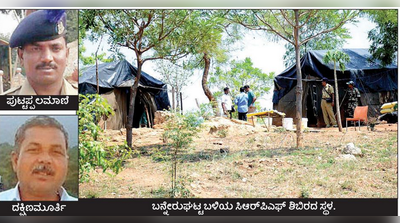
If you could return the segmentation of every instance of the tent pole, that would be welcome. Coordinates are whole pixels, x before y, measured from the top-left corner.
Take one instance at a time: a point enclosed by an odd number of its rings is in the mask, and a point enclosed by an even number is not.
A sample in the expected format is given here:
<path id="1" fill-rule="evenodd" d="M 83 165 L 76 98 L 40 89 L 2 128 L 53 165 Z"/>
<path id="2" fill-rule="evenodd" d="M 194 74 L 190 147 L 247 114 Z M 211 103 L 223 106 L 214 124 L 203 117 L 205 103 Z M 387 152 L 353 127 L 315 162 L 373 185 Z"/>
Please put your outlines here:
<path id="1" fill-rule="evenodd" d="M 146 114 L 147 120 L 147 125 L 150 129 L 151 127 L 151 121 L 149 116 L 149 112 L 146 104 L 144 104 Z"/>
<path id="2" fill-rule="evenodd" d="M 12 57 L 11 59 L 12 55 L 12 48 L 11 49 L 9 46 L 8 51 L 9 56 L 8 54 L 9 69 L 9 73 L 10 89 L 11 87 L 13 78 L 12 67 L 12 61 L 11 63 Z"/>
<path id="3" fill-rule="evenodd" d="M 181 110 L 181 114 L 183 114 L 183 109 L 182 96 L 182 92 L 180 92 L 180 98 Z"/>

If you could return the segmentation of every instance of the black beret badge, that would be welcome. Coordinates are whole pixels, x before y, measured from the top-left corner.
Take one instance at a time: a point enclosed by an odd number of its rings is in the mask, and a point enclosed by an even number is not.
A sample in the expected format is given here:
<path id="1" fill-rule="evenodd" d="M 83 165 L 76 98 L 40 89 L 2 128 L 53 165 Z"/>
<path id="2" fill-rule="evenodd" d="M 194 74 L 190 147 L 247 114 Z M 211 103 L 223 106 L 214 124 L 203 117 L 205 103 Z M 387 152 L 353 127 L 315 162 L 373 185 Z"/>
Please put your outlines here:
<path id="1" fill-rule="evenodd" d="M 65 28 L 62 22 L 58 22 L 57 25 L 57 30 L 56 31 L 59 35 L 63 33 L 65 29 Z"/>
<path id="2" fill-rule="evenodd" d="M 64 24 L 62 20 L 65 15 L 65 10 L 46 10 L 47 12 L 47 20 L 51 22 L 49 23 L 57 24 L 55 27 L 55 33 L 59 34 L 58 35 L 62 34 L 65 30 Z"/>

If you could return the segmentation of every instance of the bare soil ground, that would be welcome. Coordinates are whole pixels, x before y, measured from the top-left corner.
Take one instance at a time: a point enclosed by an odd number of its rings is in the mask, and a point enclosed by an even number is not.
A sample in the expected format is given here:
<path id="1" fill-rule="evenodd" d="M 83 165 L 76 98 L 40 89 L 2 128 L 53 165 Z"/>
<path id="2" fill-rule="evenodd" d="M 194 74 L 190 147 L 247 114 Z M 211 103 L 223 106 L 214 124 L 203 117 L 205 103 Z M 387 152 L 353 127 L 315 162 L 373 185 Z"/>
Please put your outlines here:
<path id="1" fill-rule="evenodd" d="M 344 198 L 397 198 L 397 124 L 378 124 L 372 132 L 365 126 L 358 132 L 353 127 L 342 133 L 336 128 L 321 129 L 308 127 L 303 134 L 305 147 L 296 150 L 296 133 L 289 131 L 285 131 L 281 128 L 273 128 L 268 131 L 262 124 L 254 126 L 235 123 L 223 118 L 216 118 L 206 122 L 198 136 L 191 145 L 180 157 L 178 168 L 178 197 L 213 198 Z M 154 129 L 142 128 L 133 130 L 134 146 L 138 153 L 124 164 L 124 169 L 117 175 L 98 169 L 90 173 L 91 181 L 80 184 L 80 197 L 87 198 L 99 197 L 112 198 L 144 198 L 169 197 L 171 168 L 170 148 L 163 141 L 163 130 L 161 125 Z M 125 130 L 106 130 L 101 137 L 109 145 L 123 144 L 125 139 Z M 362 155 L 348 158 L 342 153 L 345 145 L 351 142 L 361 149 Z"/>

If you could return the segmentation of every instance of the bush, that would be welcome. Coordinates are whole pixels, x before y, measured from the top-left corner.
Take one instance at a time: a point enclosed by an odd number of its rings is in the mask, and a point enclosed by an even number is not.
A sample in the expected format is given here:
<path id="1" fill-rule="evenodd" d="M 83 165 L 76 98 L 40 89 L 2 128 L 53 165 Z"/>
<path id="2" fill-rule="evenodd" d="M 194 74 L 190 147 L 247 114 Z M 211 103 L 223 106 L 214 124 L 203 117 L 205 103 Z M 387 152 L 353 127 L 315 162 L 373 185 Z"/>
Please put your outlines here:
<path id="1" fill-rule="evenodd" d="M 109 115 L 113 115 L 113 111 L 111 107 L 105 99 L 96 94 L 92 95 L 79 95 L 79 100 L 80 100 L 78 113 L 79 119 L 79 178 L 80 182 L 87 181 L 89 178 L 88 172 L 92 169 L 99 167 L 103 168 L 103 172 L 110 168 L 116 175 L 121 169 L 123 161 L 127 159 L 130 155 L 130 151 L 126 145 L 116 146 L 107 148 L 103 142 L 97 141 L 99 134 L 102 130 L 98 124 L 98 123 L 102 117 L 108 117 Z"/>
<path id="2" fill-rule="evenodd" d="M 177 183 L 177 169 L 178 157 L 183 150 L 187 149 L 190 144 L 193 140 L 193 138 L 197 133 L 202 123 L 196 113 L 188 113 L 184 115 L 177 113 L 173 114 L 175 115 L 170 116 L 167 120 L 163 137 L 168 142 L 172 152 L 171 155 L 172 166 L 171 173 L 171 197 L 174 197 L 179 189 Z"/>

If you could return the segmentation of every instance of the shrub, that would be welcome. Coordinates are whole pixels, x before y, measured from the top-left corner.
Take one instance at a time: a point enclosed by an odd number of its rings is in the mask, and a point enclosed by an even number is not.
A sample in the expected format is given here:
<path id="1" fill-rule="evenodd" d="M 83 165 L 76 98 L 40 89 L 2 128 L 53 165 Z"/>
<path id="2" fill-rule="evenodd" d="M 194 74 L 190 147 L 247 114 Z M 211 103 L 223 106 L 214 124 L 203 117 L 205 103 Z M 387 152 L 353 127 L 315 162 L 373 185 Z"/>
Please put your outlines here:
<path id="1" fill-rule="evenodd" d="M 109 168 L 115 173 L 119 173 L 122 166 L 123 161 L 127 159 L 130 155 L 130 151 L 126 149 L 127 145 L 116 146 L 107 148 L 104 143 L 98 140 L 99 133 L 102 131 L 98 123 L 102 117 L 108 117 L 109 115 L 113 115 L 113 111 L 111 107 L 105 99 L 96 94 L 92 95 L 79 95 L 79 109 L 77 112 L 79 119 L 79 178 L 80 182 L 87 181 L 89 178 L 88 172 L 98 166 L 102 168 L 104 173 Z"/>
<path id="2" fill-rule="evenodd" d="M 183 150 L 187 149 L 190 144 L 193 140 L 193 138 L 197 133 L 202 122 L 199 120 L 198 116 L 194 113 L 188 113 L 184 115 L 177 113 L 173 114 L 175 115 L 170 116 L 167 120 L 163 137 L 168 141 L 171 148 L 171 160 L 172 164 L 171 175 L 171 197 L 174 197 L 177 190 L 177 169 L 178 157 Z"/>

